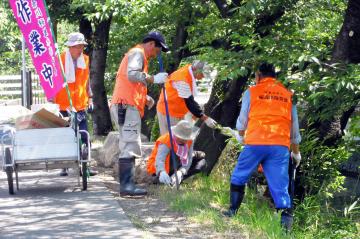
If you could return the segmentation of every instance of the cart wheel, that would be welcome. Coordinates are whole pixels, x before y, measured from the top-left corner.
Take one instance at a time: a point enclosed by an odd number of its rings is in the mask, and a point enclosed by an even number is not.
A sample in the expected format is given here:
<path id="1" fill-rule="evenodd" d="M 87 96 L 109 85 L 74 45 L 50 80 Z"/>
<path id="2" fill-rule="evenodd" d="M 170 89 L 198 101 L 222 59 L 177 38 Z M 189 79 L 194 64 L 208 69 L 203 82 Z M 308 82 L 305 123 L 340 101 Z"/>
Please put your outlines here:
<path id="1" fill-rule="evenodd" d="M 87 190 L 87 179 L 88 181 L 87 172 L 87 164 L 88 163 L 84 162 L 82 164 L 82 178 L 83 190 Z"/>
<path id="2" fill-rule="evenodd" d="M 9 190 L 9 194 L 12 195 L 14 194 L 13 177 L 13 167 L 9 166 L 7 166 L 5 170 L 7 175 L 8 184 Z M 10 148 L 6 148 L 5 151 L 5 162 L 6 164 L 10 164 L 11 162 L 11 155 Z"/>

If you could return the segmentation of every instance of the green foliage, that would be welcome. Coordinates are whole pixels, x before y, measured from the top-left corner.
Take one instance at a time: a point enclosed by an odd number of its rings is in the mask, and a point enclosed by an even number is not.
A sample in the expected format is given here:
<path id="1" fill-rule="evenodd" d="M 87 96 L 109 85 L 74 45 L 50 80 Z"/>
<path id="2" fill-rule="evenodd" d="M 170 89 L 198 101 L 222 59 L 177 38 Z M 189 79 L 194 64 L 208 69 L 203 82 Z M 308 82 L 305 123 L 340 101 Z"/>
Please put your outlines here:
<path id="1" fill-rule="evenodd" d="M 342 185 L 344 180 L 344 178 L 339 171 L 341 164 L 349 158 L 349 153 L 346 147 L 342 146 L 335 148 L 326 147 L 321 145 L 318 138 L 311 133 L 303 133 L 303 142 L 301 145 L 301 150 L 303 158 L 300 168 L 301 171 L 299 180 L 301 185 L 304 185 L 307 194 L 323 194 L 327 197 L 331 197 L 333 193 L 343 189 Z"/>
<path id="2" fill-rule="evenodd" d="M 150 120 L 150 122 L 147 122 L 149 127 L 150 129 L 151 127 L 151 136 L 150 140 L 151 142 L 155 142 L 158 138 L 160 135 L 160 130 L 157 116 L 155 116 L 153 120 Z"/>
<path id="3" fill-rule="evenodd" d="M 296 208 L 295 213 L 295 224 L 294 233 L 297 238 L 339 238 L 337 239 L 346 238 L 357 238 L 359 231 L 359 226 L 355 225 L 360 222 L 356 222 L 357 219 L 342 215 L 337 211 L 329 207 L 329 205 L 324 203 L 323 198 L 318 195 L 314 196 L 306 197 L 302 203 Z"/>
<path id="4" fill-rule="evenodd" d="M 171 190 L 167 187 L 163 187 L 159 188 L 161 197 L 169 203 L 170 207 L 174 210 L 185 213 L 188 218 L 193 221 L 212 228 L 224 238 L 233 238 L 234 235 L 255 238 L 356 238 L 359 229 L 356 228 L 356 218 L 345 217 L 326 205 L 321 197 L 317 196 L 307 197 L 302 203 L 298 205 L 295 211 L 295 217 L 294 227 L 290 235 L 286 235 L 280 227 L 280 213 L 269 206 L 269 201 L 251 190 L 246 190 L 244 201 L 237 215 L 233 218 L 229 219 L 223 216 L 221 213 L 227 209 L 229 201 L 229 181 L 215 175 L 209 177 L 199 176 L 189 182 L 181 185 L 180 191 Z"/>

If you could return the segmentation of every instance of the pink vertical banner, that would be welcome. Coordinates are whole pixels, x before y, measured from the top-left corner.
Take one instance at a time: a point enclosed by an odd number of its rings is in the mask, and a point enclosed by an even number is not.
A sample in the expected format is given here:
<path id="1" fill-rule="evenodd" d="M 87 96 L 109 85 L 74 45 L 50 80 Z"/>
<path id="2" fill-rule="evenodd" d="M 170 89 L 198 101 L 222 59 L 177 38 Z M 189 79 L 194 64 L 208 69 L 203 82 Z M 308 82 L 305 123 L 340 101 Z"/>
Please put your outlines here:
<path id="1" fill-rule="evenodd" d="M 54 97 L 63 87 L 64 81 L 59 62 L 59 58 L 56 54 L 56 49 L 52 34 L 50 27 L 50 19 L 47 15 L 47 12 L 45 7 L 44 0 L 9 0 L 10 5 L 19 27 L 24 37 L 35 68 L 46 96 L 48 100 Z"/>

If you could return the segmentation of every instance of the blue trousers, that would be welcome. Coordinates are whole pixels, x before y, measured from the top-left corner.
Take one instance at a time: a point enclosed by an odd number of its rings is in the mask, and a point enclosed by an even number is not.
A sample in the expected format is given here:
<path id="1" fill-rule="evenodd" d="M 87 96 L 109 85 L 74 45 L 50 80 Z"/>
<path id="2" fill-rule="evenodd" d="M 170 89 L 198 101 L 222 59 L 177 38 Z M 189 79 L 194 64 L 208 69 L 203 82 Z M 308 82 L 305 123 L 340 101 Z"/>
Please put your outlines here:
<path id="1" fill-rule="evenodd" d="M 239 156 L 238 160 L 231 177 L 231 183 L 238 186 L 242 186 L 246 184 L 254 170 L 256 169 L 261 162 L 264 172 L 271 194 L 277 209 L 291 208 L 290 197 L 288 193 L 289 176 L 288 174 L 289 154 L 289 150 L 286 146 L 272 145 L 246 145 Z"/>

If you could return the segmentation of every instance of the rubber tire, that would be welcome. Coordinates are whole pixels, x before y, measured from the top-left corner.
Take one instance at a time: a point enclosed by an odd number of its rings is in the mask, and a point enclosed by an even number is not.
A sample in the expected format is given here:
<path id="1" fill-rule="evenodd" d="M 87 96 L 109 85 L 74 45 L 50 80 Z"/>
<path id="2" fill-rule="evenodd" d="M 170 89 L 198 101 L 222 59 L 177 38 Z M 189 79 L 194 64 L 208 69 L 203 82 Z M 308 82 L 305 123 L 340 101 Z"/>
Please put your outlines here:
<path id="1" fill-rule="evenodd" d="M 8 186 L 9 192 L 10 195 L 14 195 L 13 175 L 13 171 L 14 171 L 12 167 L 11 166 L 7 166 L 5 170 L 7 175 Z M 6 148 L 5 151 L 5 162 L 6 164 L 10 164 L 11 162 L 11 155 L 10 148 Z"/>
<path id="2" fill-rule="evenodd" d="M 82 183 L 84 192 L 86 189 L 87 191 L 87 182 L 88 178 L 87 175 L 87 162 L 83 162 L 82 165 Z"/>

